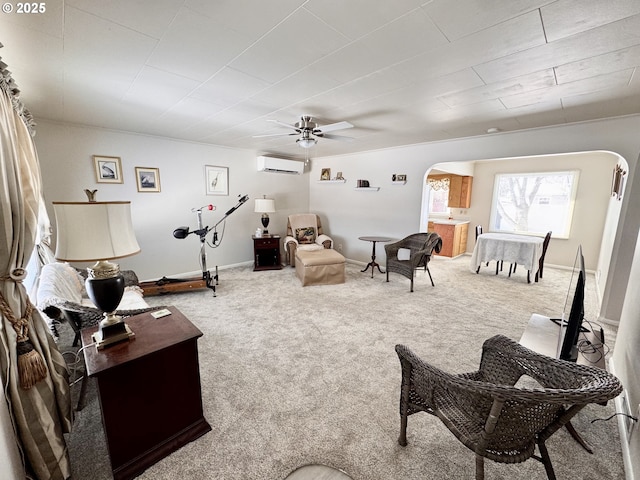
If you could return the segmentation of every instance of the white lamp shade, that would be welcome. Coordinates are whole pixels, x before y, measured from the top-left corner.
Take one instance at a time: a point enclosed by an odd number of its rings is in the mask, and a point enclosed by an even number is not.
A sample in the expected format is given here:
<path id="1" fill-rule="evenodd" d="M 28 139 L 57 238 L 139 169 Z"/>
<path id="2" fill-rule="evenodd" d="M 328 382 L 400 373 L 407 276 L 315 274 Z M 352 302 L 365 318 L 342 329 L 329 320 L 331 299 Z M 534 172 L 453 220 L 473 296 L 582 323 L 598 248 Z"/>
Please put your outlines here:
<path id="1" fill-rule="evenodd" d="M 260 213 L 275 213 L 275 203 L 273 199 L 262 198 L 264 199 L 255 199 L 255 212 Z"/>
<path id="2" fill-rule="evenodd" d="M 140 248 L 136 239 L 131 217 L 130 202 L 53 202 L 57 227 L 57 239 L 55 257 L 59 260 L 73 262 L 83 262 L 105 260 L 120 258 L 140 253 Z"/>

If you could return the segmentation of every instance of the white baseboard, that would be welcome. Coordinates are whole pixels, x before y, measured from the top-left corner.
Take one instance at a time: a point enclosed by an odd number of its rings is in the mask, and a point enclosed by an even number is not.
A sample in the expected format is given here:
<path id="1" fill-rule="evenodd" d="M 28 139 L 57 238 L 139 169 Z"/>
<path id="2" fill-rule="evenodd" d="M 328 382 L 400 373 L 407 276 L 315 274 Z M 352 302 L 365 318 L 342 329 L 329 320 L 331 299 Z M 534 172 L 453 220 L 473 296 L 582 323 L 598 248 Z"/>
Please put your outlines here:
<path id="1" fill-rule="evenodd" d="M 622 415 L 617 416 L 618 421 L 619 433 L 625 473 L 625 480 L 635 480 L 633 462 L 632 464 L 628 438 L 629 438 L 626 421 L 626 417 Z M 625 392 L 614 399 L 616 413 L 617 412 L 625 412 L 624 399 Z M 615 366 L 614 366 L 613 358 L 609 360 L 609 371 L 615 376 Z"/>
<path id="2" fill-rule="evenodd" d="M 598 319 L 599 324 L 600 323 L 609 325 L 614 327 L 618 327 L 619 325 L 619 321 L 617 320 L 608 319 L 608 318 L 600 316 Z"/>
<path id="3" fill-rule="evenodd" d="M 345 257 L 345 263 L 348 263 L 364 267 L 365 266 L 369 263 L 367 262 L 358 261 L 350 259 L 349 259 Z M 382 266 L 384 266 L 383 264 Z"/>

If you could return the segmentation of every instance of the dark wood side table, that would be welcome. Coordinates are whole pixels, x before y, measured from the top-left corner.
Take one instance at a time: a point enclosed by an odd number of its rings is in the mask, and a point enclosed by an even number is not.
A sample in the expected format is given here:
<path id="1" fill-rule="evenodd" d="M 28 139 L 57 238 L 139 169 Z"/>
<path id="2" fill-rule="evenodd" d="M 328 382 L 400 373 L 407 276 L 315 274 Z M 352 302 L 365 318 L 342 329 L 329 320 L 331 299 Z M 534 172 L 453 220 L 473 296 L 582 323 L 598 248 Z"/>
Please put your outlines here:
<path id="1" fill-rule="evenodd" d="M 252 236 L 254 247 L 254 271 L 267 270 L 277 270 L 282 269 L 280 247 L 280 235 L 269 235 L 260 237 Z"/>
<path id="2" fill-rule="evenodd" d="M 168 307 L 172 314 L 156 319 L 149 312 L 127 318 L 126 322 L 135 334 L 134 340 L 116 344 L 99 351 L 92 344 L 91 336 L 98 327 L 90 327 L 81 331 L 87 375 L 96 379 L 105 433 L 114 479 L 131 479 L 161 459 L 211 430 L 203 415 L 197 344 L 197 340 L 203 333 L 174 307 Z"/>
<path id="3" fill-rule="evenodd" d="M 380 265 L 375 261 L 376 257 L 376 242 L 388 242 L 394 240 L 388 237 L 374 236 L 362 236 L 358 238 L 361 240 L 372 242 L 372 249 L 371 262 L 368 263 L 364 270 L 360 272 L 366 272 L 370 266 L 372 270 L 371 275 L 373 279 L 374 269 L 377 267 L 380 273 L 385 273 L 380 269 Z"/>

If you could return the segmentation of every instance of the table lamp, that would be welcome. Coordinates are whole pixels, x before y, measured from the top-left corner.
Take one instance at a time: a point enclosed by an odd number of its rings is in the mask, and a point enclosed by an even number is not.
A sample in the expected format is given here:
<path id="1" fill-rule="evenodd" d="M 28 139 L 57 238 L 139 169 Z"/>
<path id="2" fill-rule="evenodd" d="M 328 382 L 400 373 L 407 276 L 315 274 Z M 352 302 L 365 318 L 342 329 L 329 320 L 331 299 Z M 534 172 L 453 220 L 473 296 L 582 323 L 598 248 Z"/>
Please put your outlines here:
<path id="1" fill-rule="evenodd" d="M 92 336 L 98 350 L 118 342 L 131 339 L 134 334 L 122 318 L 115 313 L 124 293 L 125 282 L 118 265 L 107 260 L 126 257 L 141 252 L 136 239 L 131 218 L 130 201 L 120 202 L 53 202 L 57 226 L 57 240 L 55 256 L 58 260 L 70 262 L 97 262 L 92 266 L 87 268 L 88 276 L 85 284 L 87 293 L 97 308 L 104 312 L 104 316 L 99 325 L 99 330 Z"/>
<path id="2" fill-rule="evenodd" d="M 268 213 L 275 213 L 275 203 L 273 199 L 267 199 L 265 194 L 262 199 L 255 199 L 255 213 L 262 213 L 261 221 L 264 228 L 264 234 L 269 234 L 267 229 L 269 222 L 269 217 Z"/>

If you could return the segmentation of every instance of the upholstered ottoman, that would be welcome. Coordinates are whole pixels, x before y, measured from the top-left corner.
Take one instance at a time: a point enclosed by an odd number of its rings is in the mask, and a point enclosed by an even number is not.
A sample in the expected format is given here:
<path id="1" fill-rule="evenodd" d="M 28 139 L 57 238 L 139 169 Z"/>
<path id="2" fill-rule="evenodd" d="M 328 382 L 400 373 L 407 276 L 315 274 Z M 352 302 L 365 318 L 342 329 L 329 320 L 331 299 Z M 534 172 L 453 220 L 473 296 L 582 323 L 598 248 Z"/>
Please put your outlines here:
<path id="1" fill-rule="evenodd" d="M 339 284 L 345 282 L 345 258 L 339 253 L 332 249 L 321 249 L 312 251 L 296 250 L 295 259 L 295 266 L 296 274 L 300 280 L 303 286 L 312 285 L 322 285 Z"/>

